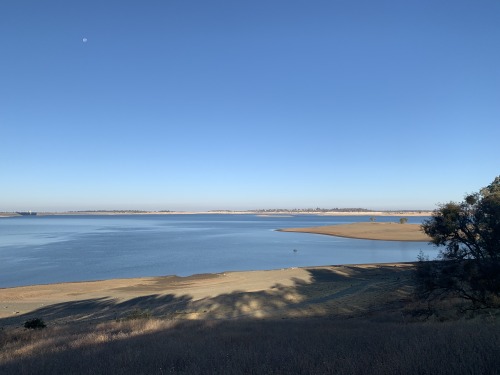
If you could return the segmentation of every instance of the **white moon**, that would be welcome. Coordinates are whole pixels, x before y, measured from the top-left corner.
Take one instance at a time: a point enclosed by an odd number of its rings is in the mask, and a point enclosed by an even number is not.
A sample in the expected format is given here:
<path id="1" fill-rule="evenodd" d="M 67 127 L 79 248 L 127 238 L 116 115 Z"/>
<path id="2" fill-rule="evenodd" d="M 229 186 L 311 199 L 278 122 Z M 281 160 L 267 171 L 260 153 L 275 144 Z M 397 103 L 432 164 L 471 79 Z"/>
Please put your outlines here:
<path id="1" fill-rule="evenodd" d="M 89 40 L 87 38 L 83 38 L 82 41 L 84 43 L 85 43 Z"/>

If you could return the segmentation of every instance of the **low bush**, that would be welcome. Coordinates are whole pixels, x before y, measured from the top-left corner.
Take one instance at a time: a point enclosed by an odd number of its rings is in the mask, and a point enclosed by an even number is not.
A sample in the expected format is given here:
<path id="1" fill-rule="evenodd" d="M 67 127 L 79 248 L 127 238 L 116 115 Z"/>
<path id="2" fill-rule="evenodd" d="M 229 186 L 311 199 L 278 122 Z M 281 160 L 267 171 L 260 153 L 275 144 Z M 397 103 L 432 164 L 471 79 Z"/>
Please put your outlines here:
<path id="1" fill-rule="evenodd" d="M 46 328 L 46 325 L 42 319 L 38 318 L 28 319 L 24 324 L 24 328 L 29 329 L 41 329 Z"/>

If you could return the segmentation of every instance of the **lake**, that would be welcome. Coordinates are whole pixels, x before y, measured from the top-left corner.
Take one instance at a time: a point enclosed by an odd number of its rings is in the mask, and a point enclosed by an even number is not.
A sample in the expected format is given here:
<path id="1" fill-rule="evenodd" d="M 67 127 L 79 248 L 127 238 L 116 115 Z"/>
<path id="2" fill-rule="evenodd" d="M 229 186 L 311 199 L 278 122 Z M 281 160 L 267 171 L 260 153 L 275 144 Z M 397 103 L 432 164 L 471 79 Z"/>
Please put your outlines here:
<path id="1" fill-rule="evenodd" d="M 369 221 L 369 216 L 318 216 L 314 215 L 276 216 L 199 214 L 193 215 L 122 215 L 102 216 L 96 215 L 11 217 L 0 219 L 0 287 L 6 287 L 61 282 L 170 275 L 188 276 L 193 274 L 248 270 L 260 270 L 310 266 L 415 261 L 420 249 L 432 259 L 437 253 L 436 248 L 424 242 L 408 242 L 361 240 L 311 234 L 276 232 L 280 228 L 342 224 Z M 400 217 L 377 217 L 378 222 L 398 222 Z M 421 223 L 424 217 L 409 217 L 409 223 Z"/>

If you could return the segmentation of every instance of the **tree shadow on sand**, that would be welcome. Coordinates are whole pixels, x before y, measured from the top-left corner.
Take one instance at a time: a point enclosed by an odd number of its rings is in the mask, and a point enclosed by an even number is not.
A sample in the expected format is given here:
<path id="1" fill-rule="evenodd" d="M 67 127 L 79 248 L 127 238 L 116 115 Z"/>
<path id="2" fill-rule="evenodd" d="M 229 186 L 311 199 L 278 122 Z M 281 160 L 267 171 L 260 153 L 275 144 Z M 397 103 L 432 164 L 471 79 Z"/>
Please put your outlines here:
<path id="1" fill-rule="evenodd" d="M 30 318 L 42 318 L 47 324 L 71 322 L 100 321 L 125 318 L 134 311 L 144 311 L 149 316 L 170 319 L 209 319 L 268 318 L 341 316 L 348 317 L 372 314 L 380 310 L 398 309 L 411 292 L 411 273 L 409 269 L 387 265 L 370 268 L 351 266 L 313 268 L 307 269 L 310 276 L 309 280 L 293 279 L 293 286 L 275 284 L 269 289 L 251 292 L 237 290 L 232 292 L 195 300 L 188 293 L 180 295 L 172 294 L 172 289 L 168 289 L 169 294 L 162 294 L 159 286 L 161 281 L 156 285 L 146 286 L 157 293 L 121 301 L 106 297 L 65 302 L 46 306 L 26 314 L 0 319 L 0 326 L 18 325 Z M 183 289 L 184 293 L 190 289 Z"/>
<path id="2" fill-rule="evenodd" d="M 310 281 L 305 281 L 301 279 L 293 279 L 294 286 L 274 285 L 268 290 L 253 292 L 236 291 L 206 299 L 191 302 L 189 306 L 192 310 L 200 312 L 199 317 L 209 319 L 268 318 L 341 316 L 346 317 L 361 316 L 371 314 L 384 310 L 400 308 L 411 294 L 411 271 L 391 266 L 370 269 L 342 265 L 341 269 L 335 268 L 328 268 L 308 269 L 310 276 Z"/>

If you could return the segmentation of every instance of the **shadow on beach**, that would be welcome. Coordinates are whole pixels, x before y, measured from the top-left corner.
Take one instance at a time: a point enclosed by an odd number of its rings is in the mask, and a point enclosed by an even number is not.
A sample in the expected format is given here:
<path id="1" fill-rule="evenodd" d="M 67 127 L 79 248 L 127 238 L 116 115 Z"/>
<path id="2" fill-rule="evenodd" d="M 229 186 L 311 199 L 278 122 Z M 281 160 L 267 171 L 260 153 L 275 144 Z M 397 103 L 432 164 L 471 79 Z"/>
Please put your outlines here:
<path id="1" fill-rule="evenodd" d="M 118 301 L 110 297 L 72 301 L 45 306 L 28 313 L 0 319 L 0 325 L 5 326 L 19 325 L 30 318 L 42 318 L 48 325 L 71 322 L 101 321 L 122 319 L 140 310 L 148 316 L 166 319 L 204 319 L 215 320 L 219 319 L 312 317 L 339 316 L 343 317 L 364 316 L 394 308 L 399 308 L 411 292 L 411 271 L 407 268 L 392 266 L 379 266 L 371 268 L 363 268 L 356 266 L 331 267 L 306 269 L 310 276 L 310 282 L 294 278 L 292 287 L 276 284 L 266 290 L 251 292 L 237 290 L 196 300 L 189 295 L 189 287 L 183 290 L 187 293 L 179 295 L 161 293 L 162 279 L 145 287 L 157 293 L 133 298 L 123 301 Z"/>
<path id="2" fill-rule="evenodd" d="M 186 374 L 326 374 L 331 373 L 354 374 L 454 374 L 458 373 L 495 374 L 500 365 L 500 357 L 495 354 L 500 342 L 498 322 L 407 323 L 401 320 L 400 312 L 411 292 L 411 268 L 388 266 L 368 267 L 345 266 L 307 270 L 311 277 L 309 282 L 297 278 L 292 286 L 275 285 L 268 290 L 252 292 L 236 291 L 198 300 L 186 294 L 178 296 L 158 293 L 118 302 L 109 298 L 87 299 L 43 307 L 29 314 L 0 320 L 1 326 L 16 325 L 32 317 L 43 318 L 49 328 L 35 331 L 13 328 L 0 331 L 0 372 L 6 375 L 70 373 L 89 374 L 163 374 L 167 373 Z M 151 289 L 158 290 L 161 280 Z"/>

